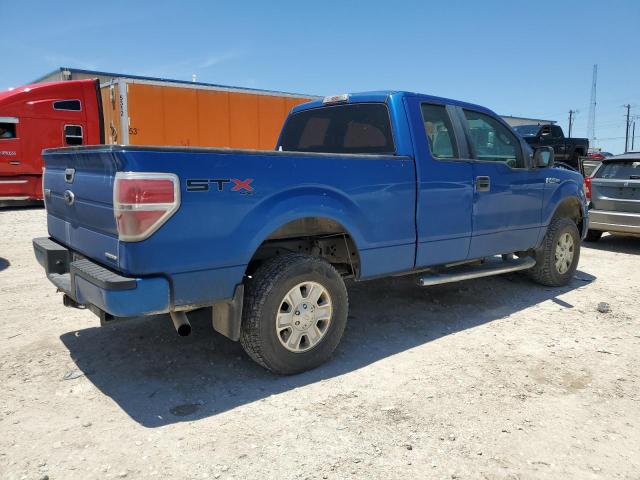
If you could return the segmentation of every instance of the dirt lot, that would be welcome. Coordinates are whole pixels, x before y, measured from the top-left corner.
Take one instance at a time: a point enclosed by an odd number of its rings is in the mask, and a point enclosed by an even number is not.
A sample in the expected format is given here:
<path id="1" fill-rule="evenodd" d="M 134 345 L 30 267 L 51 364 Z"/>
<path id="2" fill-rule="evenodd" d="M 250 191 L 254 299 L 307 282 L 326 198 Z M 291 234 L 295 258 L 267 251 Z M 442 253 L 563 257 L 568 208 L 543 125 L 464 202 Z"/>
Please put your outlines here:
<path id="1" fill-rule="evenodd" d="M 578 274 L 569 286 L 559 289 L 541 288 L 517 274 L 423 289 L 406 277 L 350 285 L 351 319 L 336 357 L 324 367 L 295 377 L 275 377 L 252 363 L 237 345 L 214 333 L 205 320 L 195 323 L 192 337 L 179 338 L 167 317 L 136 320 L 101 329 L 92 313 L 65 308 L 33 257 L 30 238 L 47 234 L 42 209 L 15 209 L 0 212 L 0 386 L 0 479 L 170 478 L 175 479 L 225 478 L 288 479 L 390 478 L 585 479 L 640 478 L 640 239 L 605 236 L 597 246 L 584 248 Z M 598 302 L 608 302 L 610 313 L 598 312 Z"/>

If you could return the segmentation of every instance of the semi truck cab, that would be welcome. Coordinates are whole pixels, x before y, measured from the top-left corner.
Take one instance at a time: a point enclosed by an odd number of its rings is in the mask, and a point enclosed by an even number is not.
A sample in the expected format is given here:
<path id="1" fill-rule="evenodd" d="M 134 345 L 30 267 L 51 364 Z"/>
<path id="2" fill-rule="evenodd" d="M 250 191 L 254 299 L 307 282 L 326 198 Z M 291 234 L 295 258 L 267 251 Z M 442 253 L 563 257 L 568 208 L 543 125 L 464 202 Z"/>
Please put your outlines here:
<path id="1" fill-rule="evenodd" d="M 48 148 L 103 143 L 101 124 L 102 119 L 98 80 L 81 80 L 79 81 L 35 84 L 0 92 L 0 204 L 33 200 L 42 200 L 42 150 Z"/>

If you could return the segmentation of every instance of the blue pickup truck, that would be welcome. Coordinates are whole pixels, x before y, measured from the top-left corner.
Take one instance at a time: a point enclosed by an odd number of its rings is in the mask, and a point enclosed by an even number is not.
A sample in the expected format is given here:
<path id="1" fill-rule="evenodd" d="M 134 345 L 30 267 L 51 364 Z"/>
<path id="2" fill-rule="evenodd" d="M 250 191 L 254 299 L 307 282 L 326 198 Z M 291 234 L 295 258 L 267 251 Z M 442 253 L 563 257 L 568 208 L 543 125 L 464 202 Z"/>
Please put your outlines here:
<path id="1" fill-rule="evenodd" d="M 45 151 L 44 191 L 49 237 L 33 239 L 35 254 L 50 280 L 64 295 L 64 305 L 93 310 L 104 324 L 120 318 L 169 313 L 178 333 L 185 336 L 191 330 L 188 315 L 197 312 L 209 315 L 215 330 L 240 343 L 254 360 L 275 373 L 290 374 L 316 367 L 330 357 L 342 337 L 348 313 L 347 277 L 359 281 L 392 275 L 415 274 L 419 285 L 424 286 L 521 270 L 543 285 L 560 286 L 570 281 L 576 268 L 587 223 L 582 177 L 575 172 L 553 168 L 553 150 L 543 146 L 534 151 L 495 113 L 477 105 L 415 93 L 386 91 L 326 97 L 294 108 L 286 120 L 274 152 L 180 147 L 86 146 Z"/>

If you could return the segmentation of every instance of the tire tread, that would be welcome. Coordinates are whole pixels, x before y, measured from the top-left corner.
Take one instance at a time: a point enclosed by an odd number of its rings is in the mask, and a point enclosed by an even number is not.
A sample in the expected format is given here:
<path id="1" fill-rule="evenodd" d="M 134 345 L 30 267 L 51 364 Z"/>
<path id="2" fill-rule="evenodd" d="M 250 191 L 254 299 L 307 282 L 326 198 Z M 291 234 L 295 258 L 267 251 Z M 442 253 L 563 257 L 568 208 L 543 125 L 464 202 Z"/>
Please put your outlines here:
<path id="1" fill-rule="evenodd" d="M 291 253 L 270 259 L 260 266 L 252 277 L 247 283 L 240 340 L 241 345 L 252 360 L 270 371 L 275 371 L 264 358 L 264 347 L 263 340 L 260 334 L 260 322 L 265 303 L 274 287 L 282 278 L 293 263 L 299 264 L 307 264 L 311 267 L 316 266 L 320 263 L 329 268 L 340 278 L 338 271 L 330 264 L 321 258 L 297 253 Z"/>
<path id="2" fill-rule="evenodd" d="M 578 232 L 576 225 L 570 218 L 564 217 L 558 217 L 553 219 L 549 226 L 540 249 L 536 254 L 537 264 L 528 271 L 529 276 L 536 282 L 546 286 L 561 286 L 567 283 L 558 279 L 555 270 L 555 259 L 554 242 L 557 232 L 569 225 Z M 579 242 L 574 253 L 579 257 Z M 572 275 L 573 271 L 570 270 Z"/>

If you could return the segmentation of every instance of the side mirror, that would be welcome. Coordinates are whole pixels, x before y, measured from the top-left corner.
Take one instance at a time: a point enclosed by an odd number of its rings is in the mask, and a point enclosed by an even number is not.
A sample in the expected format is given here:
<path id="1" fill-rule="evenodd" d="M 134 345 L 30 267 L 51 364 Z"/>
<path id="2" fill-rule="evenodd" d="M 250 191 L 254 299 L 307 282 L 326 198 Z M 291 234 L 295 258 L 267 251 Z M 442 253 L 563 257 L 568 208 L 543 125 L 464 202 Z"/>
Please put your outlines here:
<path id="1" fill-rule="evenodd" d="M 543 146 L 536 148 L 533 158 L 534 166 L 537 168 L 545 168 L 553 166 L 554 160 L 554 151 L 552 147 Z"/>

